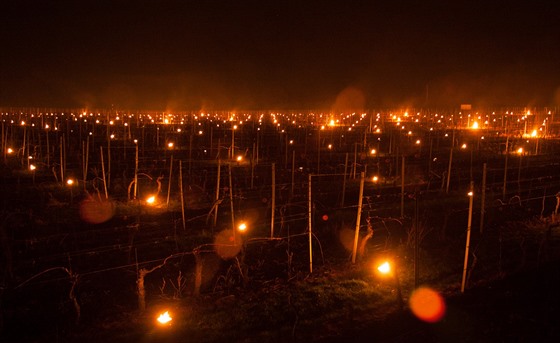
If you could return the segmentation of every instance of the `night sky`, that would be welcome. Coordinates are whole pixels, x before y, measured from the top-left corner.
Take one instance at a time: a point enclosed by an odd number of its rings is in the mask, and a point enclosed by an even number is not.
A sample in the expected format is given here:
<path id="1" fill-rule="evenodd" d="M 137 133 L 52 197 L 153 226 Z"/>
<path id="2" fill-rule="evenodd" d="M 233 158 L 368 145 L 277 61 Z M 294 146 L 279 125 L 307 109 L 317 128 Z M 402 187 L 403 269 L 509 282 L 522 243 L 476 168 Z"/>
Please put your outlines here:
<path id="1" fill-rule="evenodd" d="M 1 0 L 0 5 L 0 106 L 74 107 L 165 110 L 257 109 L 268 110 L 310 109 L 343 110 L 375 108 L 385 106 L 457 106 L 462 103 L 481 105 L 549 106 L 560 105 L 560 2 L 556 1 L 339 1 L 331 0 L 313 1 L 173 0 L 131 1 Z"/>

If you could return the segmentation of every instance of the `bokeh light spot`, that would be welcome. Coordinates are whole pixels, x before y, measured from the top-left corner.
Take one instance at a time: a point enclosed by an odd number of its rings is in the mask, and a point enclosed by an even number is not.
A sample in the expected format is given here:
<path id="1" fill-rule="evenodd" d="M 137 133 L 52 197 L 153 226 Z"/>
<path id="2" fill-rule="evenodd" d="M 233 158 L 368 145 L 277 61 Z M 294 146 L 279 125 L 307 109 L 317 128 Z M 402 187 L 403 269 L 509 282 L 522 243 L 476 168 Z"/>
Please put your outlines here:
<path id="1" fill-rule="evenodd" d="M 107 200 L 103 201 L 99 201 L 94 199 L 86 199 L 80 203 L 80 216 L 83 221 L 93 224 L 99 224 L 105 222 L 109 220 L 114 216 L 115 210 L 115 206 L 113 202 Z"/>
<path id="2" fill-rule="evenodd" d="M 215 250 L 218 256 L 219 256 L 223 259 L 229 259 L 235 257 L 241 250 L 242 244 L 242 240 L 239 234 L 235 235 L 231 230 L 227 229 L 220 232 L 214 237 Z"/>
<path id="3" fill-rule="evenodd" d="M 410 298 L 410 308 L 414 315 L 425 322 L 434 323 L 440 321 L 445 314 L 446 308 L 444 300 L 438 292 L 428 287 L 420 287 L 413 292 Z"/>

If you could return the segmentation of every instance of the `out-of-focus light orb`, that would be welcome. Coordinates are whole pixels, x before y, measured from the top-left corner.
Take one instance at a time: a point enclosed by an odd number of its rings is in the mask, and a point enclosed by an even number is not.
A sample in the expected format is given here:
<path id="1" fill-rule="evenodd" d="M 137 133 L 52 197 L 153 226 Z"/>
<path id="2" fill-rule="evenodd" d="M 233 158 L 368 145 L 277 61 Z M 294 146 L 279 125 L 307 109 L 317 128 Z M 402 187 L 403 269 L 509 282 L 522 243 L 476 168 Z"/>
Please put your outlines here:
<path id="1" fill-rule="evenodd" d="M 445 314 L 446 310 L 445 302 L 441 295 L 436 291 L 428 287 L 420 287 L 413 292 L 409 301 L 410 308 L 414 315 L 421 320 L 430 323 L 435 323 L 441 320 Z"/>
<path id="2" fill-rule="evenodd" d="M 243 160 L 243 156 L 239 155 L 240 156 L 237 156 L 236 160 L 239 162 Z"/>
<path id="3" fill-rule="evenodd" d="M 74 180 L 72 179 L 68 179 L 66 183 L 68 184 L 66 185 L 72 186 L 74 184 Z"/>
<path id="4" fill-rule="evenodd" d="M 372 179 L 373 182 L 378 182 L 378 176 L 373 176 Z"/>
<path id="5" fill-rule="evenodd" d="M 83 221 L 93 224 L 99 224 L 105 222 L 109 220 L 114 216 L 115 210 L 115 204 L 111 201 L 99 201 L 92 198 L 90 198 L 85 200 L 80 203 L 80 216 Z"/>
<path id="6" fill-rule="evenodd" d="M 170 147 L 170 149 L 174 147 L 174 143 L 173 142 L 169 142 L 167 145 L 169 149 Z"/>
<path id="7" fill-rule="evenodd" d="M 533 130 L 531 134 L 531 137 L 536 137 L 537 135 L 537 130 Z"/>
<path id="8" fill-rule="evenodd" d="M 151 205 L 155 204 L 156 198 L 156 197 L 152 195 L 153 196 L 149 196 L 146 200 L 146 203 L 150 205 Z"/>
<path id="9" fill-rule="evenodd" d="M 217 255 L 221 258 L 225 260 L 230 259 L 234 257 L 241 251 L 242 245 L 242 240 L 239 233 L 236 236 L 232 230 L 227 229 L 220 232 L 215 236 L 214 241 L 214 247 Z"/>
<path id="10" fill-rule="evenodd" d="M 164 325 L 169 325 L 173 318 L 171 316 L 168 311 L 165 311 L 158 316 L 157 321 L 159 324 Z"/>
<path id="11" fill-rule="evenodd" d="M 29 170 L 33 171 L 36 170 L 36 166 L 34 164 L 30 164 L 29 166 Z"/>
<path id="12" fill-rule="evenodd" d="M 473 123 L 471 127 L 473 129 L 478 129 L 479 127 L 478 121 L 477 123 L 476 121 L 474 122 Z"/>
<path id="13" fill-rule="evenodd" d="M 7 150 L 7 154 L 12 154 L 14 152 L 12 148 L 8 148 Z"/>

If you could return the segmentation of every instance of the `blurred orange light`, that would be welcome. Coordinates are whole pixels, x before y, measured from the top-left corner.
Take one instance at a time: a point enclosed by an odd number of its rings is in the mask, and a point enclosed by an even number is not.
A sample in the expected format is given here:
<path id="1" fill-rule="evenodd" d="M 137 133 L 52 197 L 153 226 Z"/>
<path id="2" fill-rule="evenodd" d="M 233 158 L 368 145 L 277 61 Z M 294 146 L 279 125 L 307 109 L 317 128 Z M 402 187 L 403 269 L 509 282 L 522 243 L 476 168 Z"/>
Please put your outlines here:
<path id="1" fill-rule="evenodd" d="M 158 323 L 162 325 L 166 325 L 170 323 L 171 322 L 173 318 L 171 316 L 168 311 L 165 311 L 158 316 L 157 321 Z"/>
<path id="2" fill-rule="evenodd" d="M 240 223 L 238 226 L 238 230 L 241 232 L 245 232 L 247 230 L 247 226 L 246 223 Z"/>
<path id="3" fill-rule="evenodd" d="M 380 273 L 385 274 L 389 274 L 391 271 L 391 267 L 389 262 L 387 261 L 385 261 L 385 262 L 378 266 L 377 269 Z"/>
<path id="4" fill-rule="evenodd" d="M 438 292 L 427 287 L 420 287 L 413 292 L 410 298 L 410 307 L 412 312 L 421 320 L 431 323 L 439 322 L 445 314 L 446 308 L 444 300 Z"/>

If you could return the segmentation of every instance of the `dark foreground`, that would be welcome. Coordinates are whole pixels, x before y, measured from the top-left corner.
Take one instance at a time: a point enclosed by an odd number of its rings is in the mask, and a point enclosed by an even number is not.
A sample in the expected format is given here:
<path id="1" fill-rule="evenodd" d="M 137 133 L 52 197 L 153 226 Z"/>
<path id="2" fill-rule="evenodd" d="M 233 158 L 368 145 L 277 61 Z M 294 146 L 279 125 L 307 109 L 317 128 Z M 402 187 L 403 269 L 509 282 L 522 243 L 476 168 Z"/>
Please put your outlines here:
<path id="1" fill-rule="evenodd" d="M 425 323 L 416 318 L 405 305 L 404 310 L 399 310 L 393 297 L 395 289 L 388 289 L 386 298 L 375 298 L 362 294 L 364 302 L 369 301 L 375 304 L 357 304 L 354 298 L 338 299 L 332 309 L 317 314 L 321 321 L 311 321 L 305 312 L 313 311 L 313 306 L 320 310 L 325 310 L 325 299 L 318 298 L 304 304 L 288 286 L 278 284 L 270 287 L 265 291 L 227 296 L 218 300 L 206 298 L 193 301 L 185 300 L 175 304 L 174 311 L 182 314 L 175 317 L 173 325 L 162 327 L 155 326 L 153 313 L 150 309 L 143 317 L 135 313 L 123 314 L 122 318 L 99 322 L 91 327 L 80 327 L 56 336 L 38 337 L 32 341 L 85 342 L 309 342 L 526 342 L 560 342 L 560 262 L 554 261 L 529 270 L 521 271 L 505 278 L 473 286 L 461 295 L 457 289 L 442 290 L 447 309 L 444 318 L 436 323 Z M 367 282 L 352 280 L 339 285 L 355 290 L 362 286 L 369 288 L 380 287 L 374 279 Z M 302 281 L 315 287 L 326 287 L 323 283 L 336 278 L 332 274 Z M 10 336 L 1 338 L 3 342 L 28 341 L 31 337 L 20 339 L 16 332 L 12 331 Z M 277 318 L 270 319 L 271 314 Z"/>

